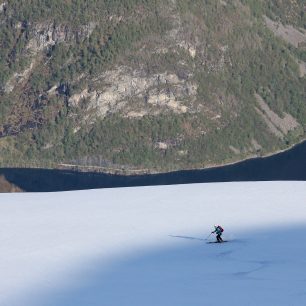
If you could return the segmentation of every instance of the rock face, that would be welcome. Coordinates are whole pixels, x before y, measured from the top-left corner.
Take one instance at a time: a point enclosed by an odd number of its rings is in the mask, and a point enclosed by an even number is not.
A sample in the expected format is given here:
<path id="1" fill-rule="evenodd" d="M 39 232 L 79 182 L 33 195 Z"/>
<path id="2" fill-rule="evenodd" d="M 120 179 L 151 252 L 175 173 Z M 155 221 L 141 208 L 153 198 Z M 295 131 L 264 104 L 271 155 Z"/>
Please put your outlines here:
<path id="1" fill-rule="evenodd" d="M 69 100 L 69 104 L 73 107 L 79 107 L 81 100 L 88 100 L 88 109 L 94 109 L 98 117 L 103 118 L 108 112 L 115 112 L 124 111 L 123 108 L 129 104 L 126 114 L 124 115 L 134 117 L 137 112 L 138 116 L 144 116 L 154 107 L 156 108 L 154 113 L 157 114 L 166 109 L 170 110 L 176 113 L 184 113 L 188 111 L 188 106 L 184 105 L 184 102 L 187 98 L 189 107 L 192 105 L 192 101 L 196 99 L 197 91 L 197 83 L 187 80 L 181 79 L 175 74 L 166 72 L 149 76 L 144 75 L 144 71 L 132 70 L 130 67 L 122 66 L 114 70 L 107 71 L 96 80 L 97 84 L 103 88 L 102 90 L 89 91 L 85 88 L 81 93 L 72 95 Z M 140 101 L 137 106 L 133 106 L 133 101 Z"/>
<path id="2" fill-rule="evenodd" d="M 30 74 L 33 69 L 35 64 L 35 60 L 33 60 L 30 64 L 28 68 L 26 68 L 23 72 L 19 73 L 15 73 L 8 81 L 5 86 L 4 89 L 5 92 L 8 93 L 12 92 L 17 84 L 21 84 L 23 82 L 27 80 L 30 75 Z"/>
<path id="3" fill-rule="evenodd" d="M 286 113 L 283 114 L 283 118 L 280 117 L 270 109 L 270 108 L 260 95 L 256 94 L 255 95 L 256 99 L 260 107 L 260 109 L 256 108 L 256 110 L 262 117 L 273 134 L 275 134 L 277 137 L 282 138 L 286 135 L 291 131 L 299 127 L 299 124 L 296 119 L 291 116 L 290 114 Z"/>
<path id="4" fill-rule="evenodd" d="M 4 2 L 0 4 L 0 13 L 3 12 L 6 6 L 6 3 Z"/>
<path id="5" fill-rule="evenodd" d="M 56 25 L 53 23 L 39 23 L 31 27 L 30 33 L 30 37 L 32 37 L 27 45 L 27 49 L 35 53 L 41 51 L 45 48 L 59 43 L 72 41 L 76 39 L 83 39 L 90 36 L 96 25 L 94 22 L 87 24 L 74 30 L 70 25 Z"/>
<path id="6" fill-rule="evenodd" d="M 284 26 L 283 24 L 279 22 L 275 22 L 268 18 L 268 17 L 264 16 L 267 27 L 277 36 L 283 39 L 290 44 L 297 48 L 306 43 L 306 31 L 303 29 L 297 29 L 290 25 L 288 25 Z"/>
<path id="7" fill-rule="evenodd" d="M 297 61 L 297 62 L 299 66 L 299 70 L 300 74 L 299 75 L 300 77 L 304 77 L 306 74 L 306 62 L 302 61 Z"/>
<path id="8" fill-rule="evenodd" d="M 45 49 L 49 47 L 57 44 L 66 42 L 67 43 L 75 41 L 78 39 L 82 40 L 90 36 L 96 26 L 96 23 L 92 22 L 86 25 L 74 29 L 70 26 L 66 25 L 55 25 L 53 22 L 49 23 L 40 23 L 33 25 L 29 25 L 29 35 L 30 39 L 25 49 L 29 52 L 26 53 L 28 58 L 30 58 L 30 63 L 28 67 L 21 72 L 14 73 L 6 83 L 3 90 L 7 93 L 11 93 L 14 89 L 16 85 L 20 84 L 28 79 L 35 65 L 39 59 L 39 54 Z M 23 26 L 21 23 L 17 25 L 17 28 L 22 28 Z M 5 2 L 0 8 L 5 9 Z M 46 65 L 50 59 L 49 59 L 43 64 Z"/>

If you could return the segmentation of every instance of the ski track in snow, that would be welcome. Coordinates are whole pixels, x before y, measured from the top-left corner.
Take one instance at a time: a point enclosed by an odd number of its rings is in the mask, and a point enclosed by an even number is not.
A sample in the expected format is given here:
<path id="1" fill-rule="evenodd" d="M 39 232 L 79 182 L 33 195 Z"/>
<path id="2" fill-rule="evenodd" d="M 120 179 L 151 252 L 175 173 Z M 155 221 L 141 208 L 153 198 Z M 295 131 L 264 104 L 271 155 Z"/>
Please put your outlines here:
<path id="1" fill-rule="evenodd" d="M 306 305 L 306 246 L 303 239 L 306 233 L 306 182 L 254 182 L 250 183 L 225 183 L 125 188 L 42 194 L 0 194 L 0 270 L 2 276 L 0 280 L 0 306 L 184 306 L 223 305 Z M 216 222 L 225 227 L 224 238 L 230 242 L 222 244 L 208 244 L 206 239 Z M 209 241 L 215 240 L 211 235 Z"/>

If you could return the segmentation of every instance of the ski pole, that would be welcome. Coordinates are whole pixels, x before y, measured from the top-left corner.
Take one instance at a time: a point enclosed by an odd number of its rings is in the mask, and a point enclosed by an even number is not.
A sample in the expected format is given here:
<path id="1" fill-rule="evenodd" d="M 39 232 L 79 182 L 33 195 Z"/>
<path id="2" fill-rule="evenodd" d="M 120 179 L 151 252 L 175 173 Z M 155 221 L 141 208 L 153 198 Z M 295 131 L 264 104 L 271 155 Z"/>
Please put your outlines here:
<path id="1" fill-rule="evenodd" d="M 207 237 L 207 238 L 204 239 L 207 240 L 212 234 L 211 232 Z"/>

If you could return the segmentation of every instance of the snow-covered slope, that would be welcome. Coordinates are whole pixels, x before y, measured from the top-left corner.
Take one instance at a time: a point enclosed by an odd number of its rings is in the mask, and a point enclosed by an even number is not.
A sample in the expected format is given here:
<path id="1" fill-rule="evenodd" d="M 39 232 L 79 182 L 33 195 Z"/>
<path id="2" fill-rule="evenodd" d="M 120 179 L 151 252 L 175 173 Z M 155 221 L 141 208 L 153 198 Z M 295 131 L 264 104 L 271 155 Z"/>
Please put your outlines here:
<path id="1" fill-rule="evenodd" d="M 224 183 L 112 189 L 46 194 L 0 194 L 0 306 L 95 306 L 113 306 L 242 305 L 306 305 L 306 246 L 305 242 L 306 226 L 306 182 L 262 182 L 258 183 Z M 224 237 L 230 242 L 222 244 L 207 244 L 205 240 L 215 223 L 219 223 L 225 228 Z"/>

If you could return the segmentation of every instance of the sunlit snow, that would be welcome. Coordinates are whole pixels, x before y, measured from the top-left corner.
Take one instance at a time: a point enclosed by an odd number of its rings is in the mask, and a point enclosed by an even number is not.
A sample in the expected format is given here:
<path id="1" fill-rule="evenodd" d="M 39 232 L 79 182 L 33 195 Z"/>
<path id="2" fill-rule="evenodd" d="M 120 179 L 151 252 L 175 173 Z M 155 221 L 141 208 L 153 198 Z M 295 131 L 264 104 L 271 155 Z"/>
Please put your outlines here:
<path id="1" fill-rule="evenodd" d="M 306 305 L 306 182 L 254 182 L 250 183 L 221 183 L 110 189 L 38 194 L 0 194 L 0 306 L 147 306 L 260 305 Z M 206 238 L 218 222 L 225 230 L 223 237 L 230 242 L 222 244 L 207 244 Z"/>

